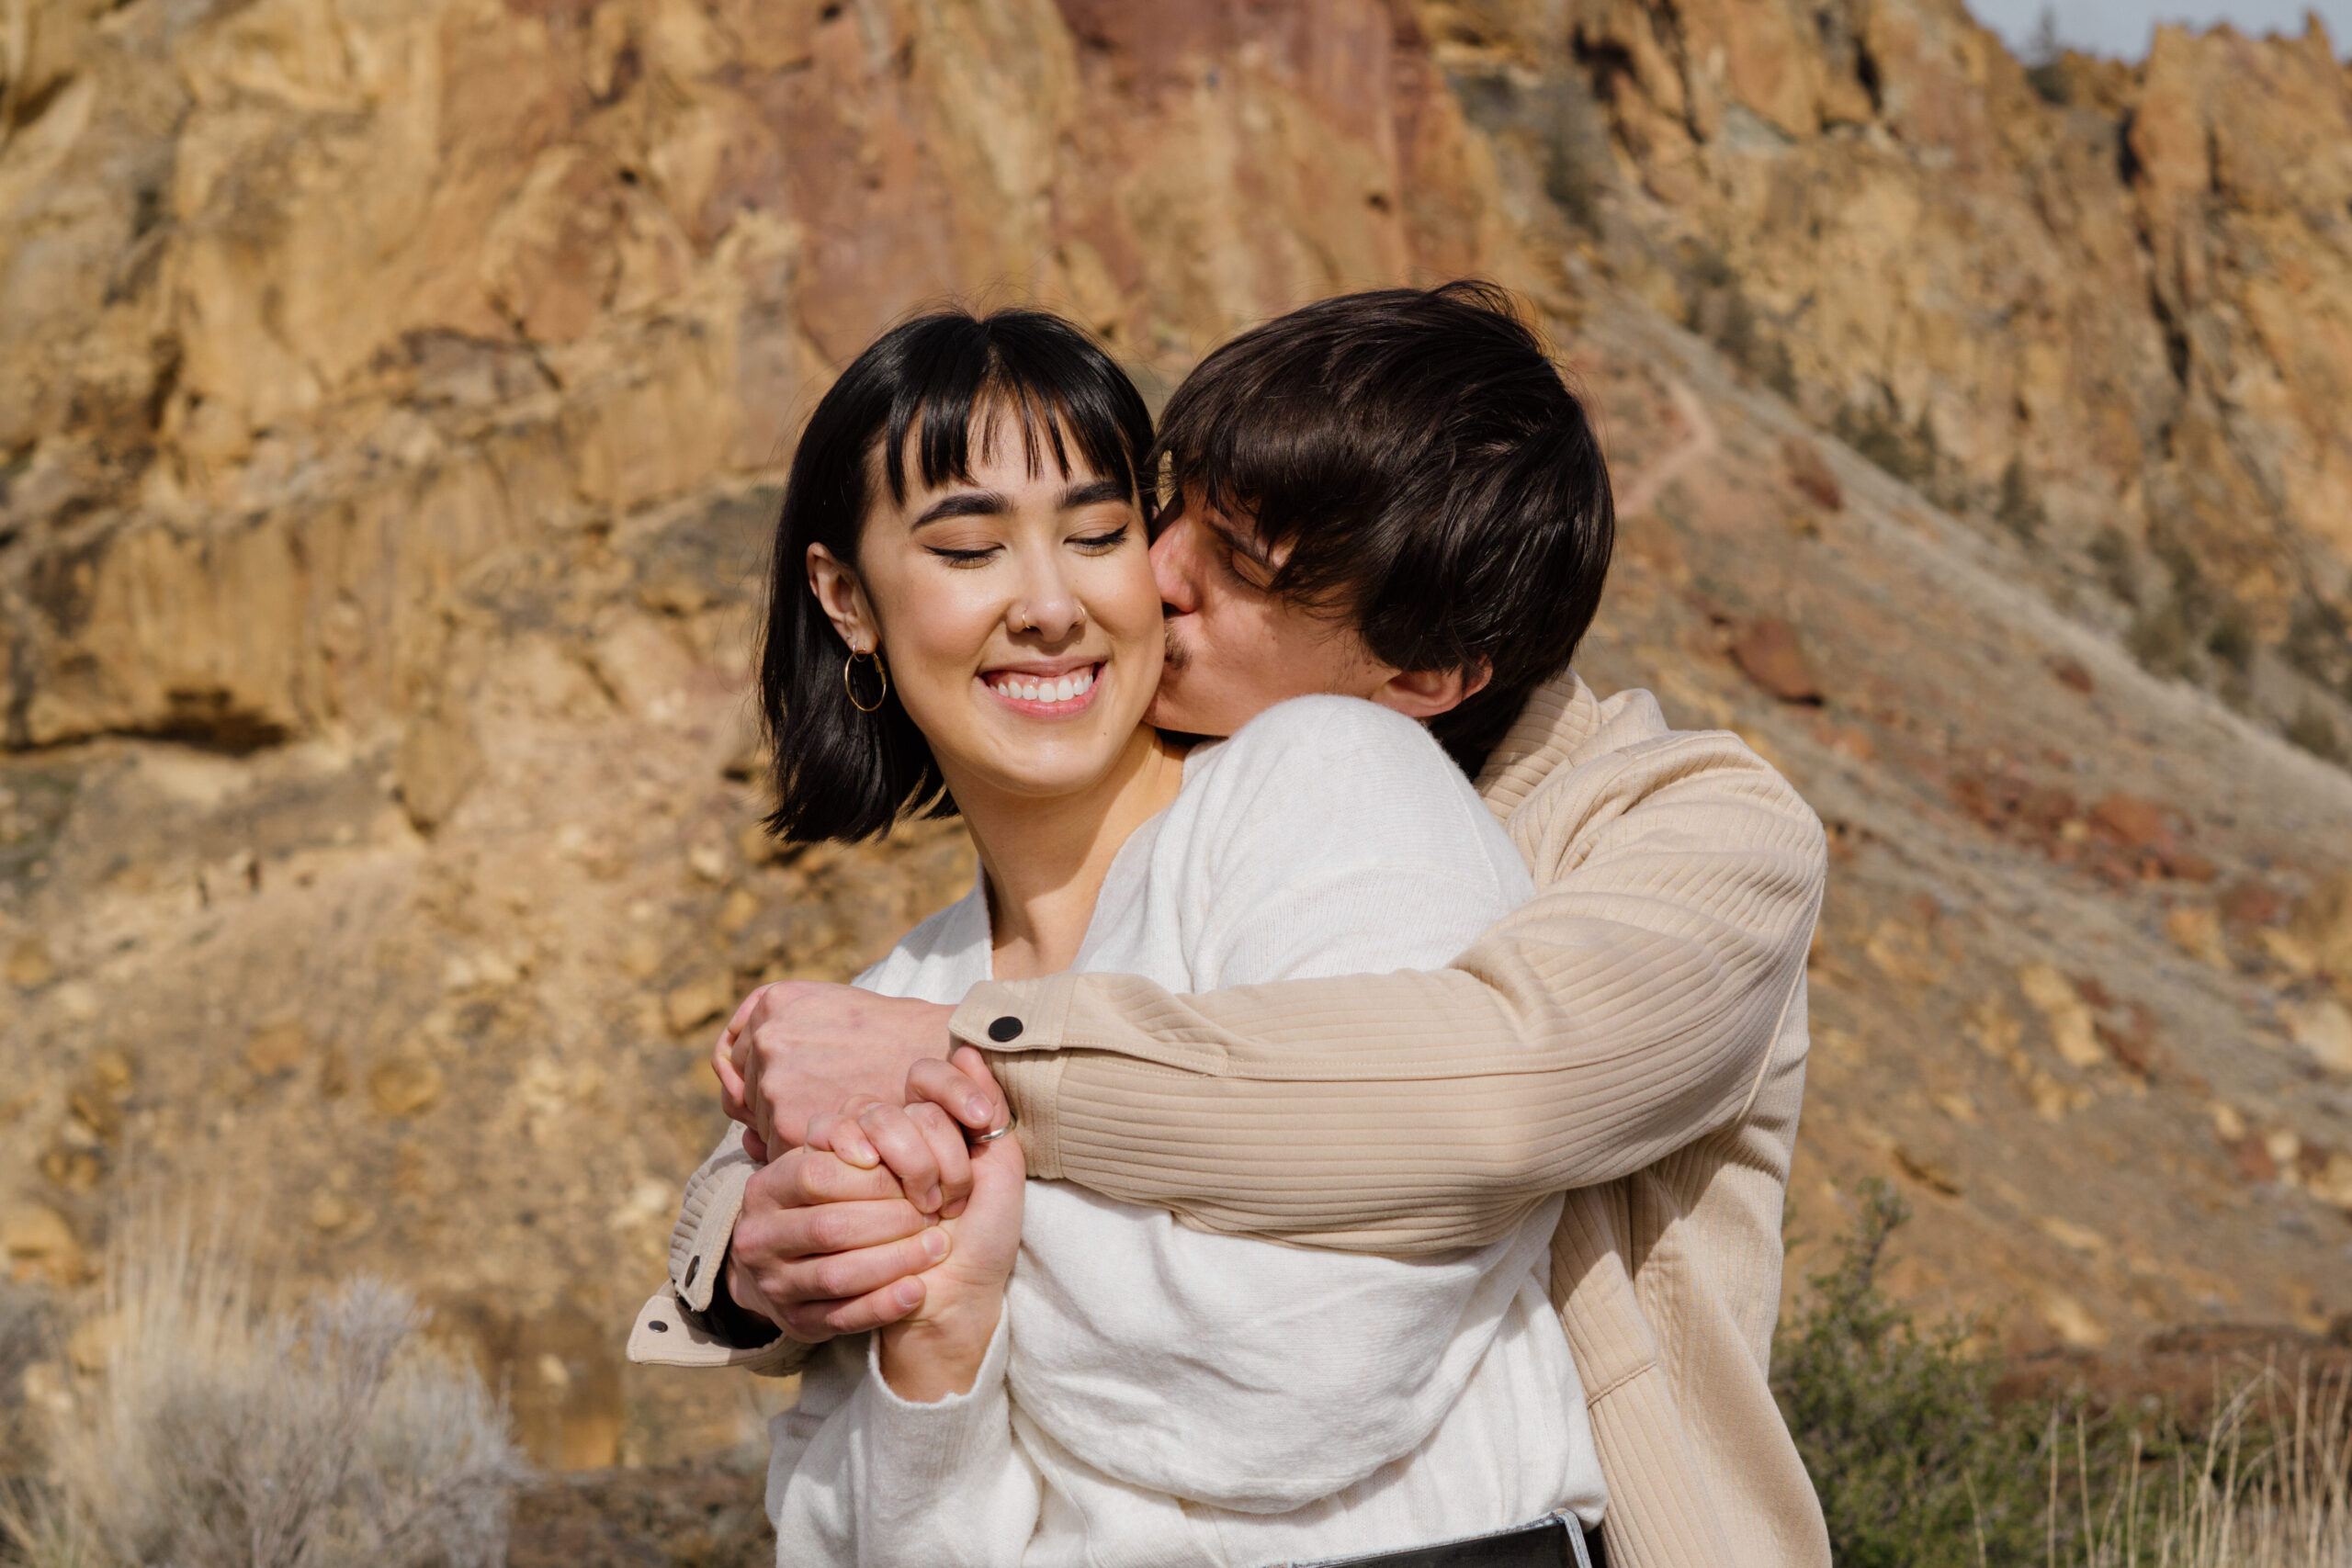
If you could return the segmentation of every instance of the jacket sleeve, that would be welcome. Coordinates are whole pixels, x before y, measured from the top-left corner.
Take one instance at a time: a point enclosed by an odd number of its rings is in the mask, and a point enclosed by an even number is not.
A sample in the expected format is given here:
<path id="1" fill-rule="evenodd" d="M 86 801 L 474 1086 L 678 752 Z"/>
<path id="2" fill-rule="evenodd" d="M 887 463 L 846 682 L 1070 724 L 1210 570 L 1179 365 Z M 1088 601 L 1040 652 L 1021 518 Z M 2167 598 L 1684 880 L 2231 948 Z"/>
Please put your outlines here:
<path id="1" fill-rule="evenodd" d="M 954 1016 L 958 1038 L 989 1051 L 1017 1114 L 1033 1177 L 1070 1179 L 1115 1199 L 1171 1209 L 1191 1224 L 1350 1250 L 1415 1254 L 1492 1241 L 1541 1194 L 1616 1179 L 1724 1126 L 1751 1099 L 1798 990 L 1826 874 L 1820 822 L 1786 781 L 1730 734 L 1668 734 L 1556 775 L 1527 798 L 1509 822 L 1541 891 L 1444 970 L 1278 983 L 1181 997 L 1129 976 L 1068 976 L 976 987 Z"/>
<path id="2" fill-rule="evenodd" d="M 756 1167 L 741 1148 L 739 1131 L 730 1126 L 719 1144 L 690 1177 L 670 1241 L 668 1282 L 641 1307 L 628 1347 L 630 1359 L 640 1363 L 692 1367 L 741 1367 L 761 1376 L 782 1377 L 800 1371 L 815 1348 L 779 1335 L 748 1341 L 736 1333 L 729 1313 L 714 1310 L 735 1223 L 740 1213 L 748 1179 Z"/>

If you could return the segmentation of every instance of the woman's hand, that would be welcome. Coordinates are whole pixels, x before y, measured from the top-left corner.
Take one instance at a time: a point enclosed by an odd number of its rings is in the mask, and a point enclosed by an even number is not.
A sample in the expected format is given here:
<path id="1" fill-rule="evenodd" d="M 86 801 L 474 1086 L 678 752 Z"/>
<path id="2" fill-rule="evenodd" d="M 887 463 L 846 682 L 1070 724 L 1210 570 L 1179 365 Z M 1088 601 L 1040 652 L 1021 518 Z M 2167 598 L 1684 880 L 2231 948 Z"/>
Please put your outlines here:
<path id="1" fill-rule="evenodd" d="M 1018 1253 L 1025 1183 L 1025 1164 L 1017 1140 L 1004 1136 L 968 1151 L 971 1195 L 958 1216 L 941 1223 L 953 1243 L 946 1259 L 919 1276 L 925 1291 L 922 1304 L 904 1319 L 881 1330 L 881 1367 L 886 1382 L 903 1399 L 923 1404 L 971 1391 L 1002 1312 L 1005 1288 Z"/>
<path id="2" fill-rule="evenodd" d="M 936 1265 L 959 1227 L 934 1223 L 963 1218 L 986 1151 L 1013 1144 L 1005 1137 L 974 1151 L 939 1107 L 946 1104 L 988 1125 L 1006 1126 L 1010 1115 L 981 1053 L 965 1047 L 953 1061 L 921 1061 L 908 1075 L 906 1108 L 865 1100 L 846 1111 L 812 1118 L 803 1147 L 781 1152 L 751 1178 L 731 1240 L 727 1286 L 739 1305 L 782 1326 L 788 1336 L 809 1342 L 890 1325 L 928 1302 Z M 988 1260 L 944 1282 L 958 1284 L 960 1309 L 939 1321 L 968 1322 L 972 1285 L 997 1267 Z M 1010 1244 L 1017 1247 L 1021 1167 L 1014 1165 Z M 996 1319 L 990 1314 L 971 1357 L 975 1372 Z M 1004 1222 L 1001 1215 L 982 1228 L 995 1240 Z M 917 1337 L 937 1349 L 943 1342 L 935 1329 Z"/>
<path id="3" fill-rule="evenodd" d="M 951 1219 L 962 1212 L 971 1181 L 967 1127 L 975 1132 L 1007 1126 L 1012 1115 L 981 1053 L 965 1046 L 951 1060 L 928 1059 L 917 1062 L 908 1074 L 902 1105 L 858 1096 L 837 1112 L 811 1117 L 804 1141 L 807 1146 L 829 1150 L 849 1163 L 865 1168 L 884 1166 L 899 1178 L 908 1199 L 924 1212 Z"/>

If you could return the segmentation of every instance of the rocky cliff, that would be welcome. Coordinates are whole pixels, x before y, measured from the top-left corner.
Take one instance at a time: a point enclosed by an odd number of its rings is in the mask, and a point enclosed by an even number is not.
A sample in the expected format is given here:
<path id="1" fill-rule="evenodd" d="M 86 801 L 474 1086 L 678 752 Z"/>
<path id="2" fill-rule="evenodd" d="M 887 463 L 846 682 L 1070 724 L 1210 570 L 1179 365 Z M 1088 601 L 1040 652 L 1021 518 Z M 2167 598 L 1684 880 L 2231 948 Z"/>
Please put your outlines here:
<path id="1" fill-rule="evenodd" d="M 832 370 L 891 318 L 943 295 L 1041 299 L 1100 329 L 1156 391 L 1238 325 L 1359 284 L 1485 271 L 1528 297 L 1603 413 L 1627 516 L 1623 565 L 1584 663 L 1599 684 L 1651 686 L 1680 723 L 1736 726 L 1790 772 L 1831 822 L 1838 871 L 1814 967 L 1819 1048 L 1792 1222 L 1800 1236 L 1837 1228 L 1838 1181 L 1891 1173 L 1926 1210 L 1905 1283 L 1915 1298 L 1999 1307 L 2018 1343 L 2090 1347 L 2211 1316 L 2321 1325 L 2352 1303 L 2352 777 L 2312 755 L 2344 723 L 2347 321 L 2346 81 L 2324 43 L 2167 36 L 2144 69 L 2064 59 L 2030 73 L 1942 0 L 1630 4 L 588 0 L 34 0 L 0 25 L 0 622 L 8 660 L 0 823 L 0 1232 L 12 1271 L 89 1280 L 114 1202 L 141 1187 L 219 1191 L 254 1213 L 291 1279 L 371 1266 L 410 1280 L 507 1380 L 535 1450 L 582 1466 L 694 1450 L 744 1430 L 739 1386 L 622 1369 L 616 1333 L 658 1269 L 675 1182 L 718 1131 L 701 1051 L 741 987 L 782 974 L 844 977 L 971 874 L 955 829 L 780 857 L 758 836 L 743 680 L 752 590 L 790 433 Z"/>
<path id="2" fill-rule="evenodd" d="M 2158 29 L 2149 59 L 2132 67 L 2071 55 L 2027 67 L 1953 0 L 1448 1 L 1426 9 L 1437 52 L 1474 116 L 1516 146 L 1522 176 L 1580 224 L 1606 271 L 1718 346 L 1819 424 L 1954 512 L 2016 535 L 2070 609 L 2117 632 L 2150 669 L 2201 682 L 2326 756 L 2352 746 L 2352 446 L 2342 414 L 2352 403 L 2352 80 L 2316 18 L 2301 39 Z"/>

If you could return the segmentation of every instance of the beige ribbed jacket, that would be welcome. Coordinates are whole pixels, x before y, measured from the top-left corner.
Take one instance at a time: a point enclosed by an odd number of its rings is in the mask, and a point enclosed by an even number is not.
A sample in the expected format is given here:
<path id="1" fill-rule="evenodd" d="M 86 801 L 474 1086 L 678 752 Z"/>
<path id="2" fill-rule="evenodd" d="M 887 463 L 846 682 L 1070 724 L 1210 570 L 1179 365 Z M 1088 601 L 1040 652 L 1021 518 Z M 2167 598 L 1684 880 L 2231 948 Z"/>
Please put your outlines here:
<path id="1" fill-rule="evenodd" d="M 1130 976 L 1069 976 L 976 987 L 953 1019 L 957 1036 L 989 1051 L 1017 1114 L 1032 1176 L 1071 1179 L 1117 1199 L 1169 1208 L 1203 1227 L 1400 1256 L 1491 1240 L 1540 1194 L 1569 1191 L 1554 1246 L 1552 1287 L 1585 1385 L 1611 1498 L 1604 1528 L 1613 1568 L 1819 1568 L 1830 1556 L 1819 1506 L 1766 1384 L 1781 1271 L 1781 1218 L 1807 1052 L 1804 963 L 1826 873 L 1821 825 L 1787 782 L 1730 734 L 1671 732 L 1646 692 L 1600 700 L 1571 672 L 1538 691 L 1478 782 L 1534 872 L 1540 893 L 1448 969 L 1174 996 Z M 797 1347 L 730 1351 L 700 1325 L 750 1168 L 731 1137 L 693 1178 L 673 1244 L 672 1283 L 641 1311 L 630 1351 L 641 1359 L 788 1370 Z"/>

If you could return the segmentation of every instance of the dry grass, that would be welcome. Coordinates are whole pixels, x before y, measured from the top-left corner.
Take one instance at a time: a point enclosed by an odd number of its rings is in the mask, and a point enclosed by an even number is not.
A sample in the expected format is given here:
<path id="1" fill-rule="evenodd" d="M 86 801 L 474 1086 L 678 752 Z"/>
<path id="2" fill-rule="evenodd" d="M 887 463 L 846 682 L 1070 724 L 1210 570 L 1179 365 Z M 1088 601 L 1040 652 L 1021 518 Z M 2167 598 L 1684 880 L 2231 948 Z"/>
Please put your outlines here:
<path id="1" fill-rule="evenodd" d="M 2178 1453 L 2150 1478 L 2138 1464 L 2129 1466 L 2100 1516 L 2085 1511 L 2077 1536 L 2083 1568 L 2352 1568 L 2352 1380 L 2335 1376 L 2314 1387 L 2305 1376 L 2290 1382 L 2274 1371 L 2242 1391 L 2217 1414 L 2201 1445 Z M 2074 1448 L 2078 1456 L 2088 1448 L 2079 1432 Z M 2053 1468 L 2051 1494 L 2057 1495 L 2058 1478 Z"/>
<path id="2" fill-rule="evenodd" d="M 1836 1267 L 1814 1278 L 1809 1300 L 1784 1320 L 1775 1346 L 1774 1391 L 1820 1495 L 1838 1568 L 2352 1568 L 2352 1374 L 2312 1381 L 2270 1370 L 2240 1384 L 2199 1434 L 2185 1430 L 2168 1416 L 2114 1412 L 2093 1419 L 2078 1403 L 1996 1402 L 1999 1362 L 1973 1354 L 1965 1324 L 1920 1328 L 1880 1291 L 1877 1274 L 1890 1239 L 1909 1212 L 1886 1183 L 1863 1182 L 1856 1227 L 1844 1240 Z"/>
<path id="3" fill-rule="evenodd" d="M 510 1493 L 525 1472 L 500 1407 L 472 1370 L 418 1337 L 425 1318 L 404 1292 L 375 1280 L 357 1280 L 288 1312 L 257 1302 L 249 1252 L 151 1217 L 119 1226 L 100 1310 L 80 1330 L 98 1364 L 50 1438 L 51 1482 L 1 1520 L 27 1568 L 166 1562 L 176 1568 L 469 1568 L 503 1562 Z"/>

